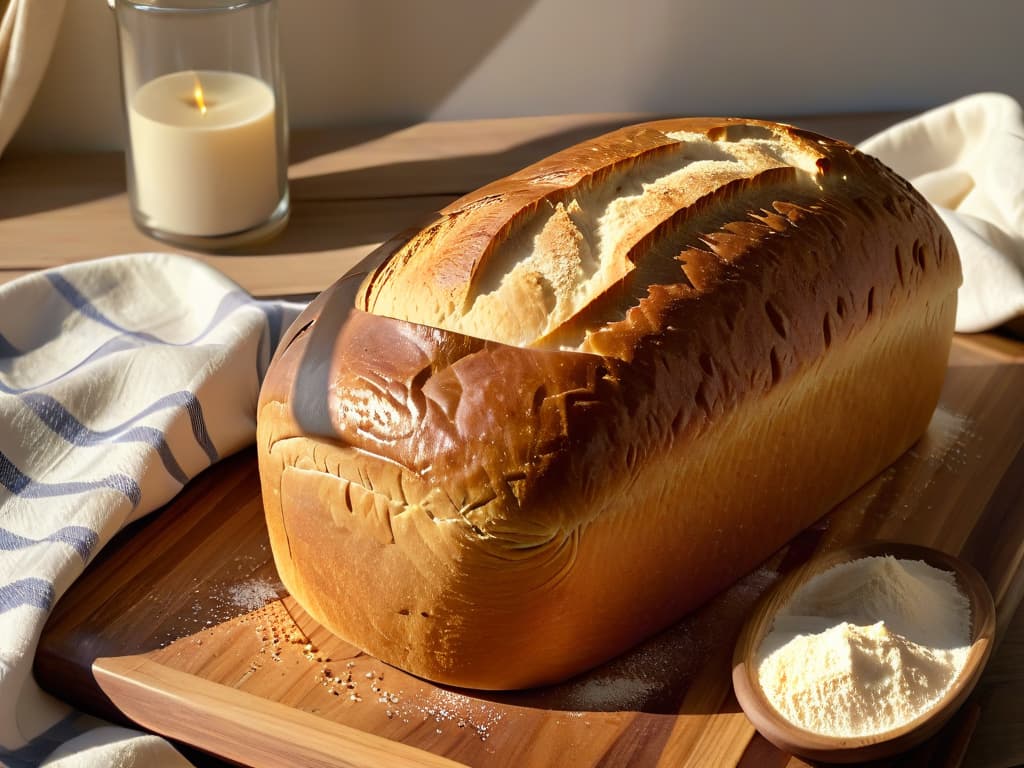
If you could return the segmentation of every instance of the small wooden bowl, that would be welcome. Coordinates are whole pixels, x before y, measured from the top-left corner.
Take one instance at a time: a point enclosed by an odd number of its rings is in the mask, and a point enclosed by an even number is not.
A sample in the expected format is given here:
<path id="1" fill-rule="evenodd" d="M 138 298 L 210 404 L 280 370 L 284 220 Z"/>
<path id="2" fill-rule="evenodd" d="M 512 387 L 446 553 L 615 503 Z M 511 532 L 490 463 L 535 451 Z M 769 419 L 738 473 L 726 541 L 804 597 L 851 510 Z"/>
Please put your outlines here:
<path id="1" fill-rule="evenodd" d="M 875 760 L 904 752 L 935 734 L 961 706 L 975 686 L 990 654 L 995 626 L 995 607 L 990 591 L 981 576 L 971 565 L 956 557 L 928 547 L 891 542 L 873 542 L 842 548 L 812 560 L 780 581 L 756 606 L 738 638 L 733 657 L 733 686 L 741 707 L 760 733 L 779 748 L 794 755 L 825 762 L 855 762 Z M 961 674 L 941 700 L 916 719 L 898 728 L 876 734 L 853 737 L 832 737 L 804 730 L 784 717 L 769 701 L 759 683 L 756 655 L 764 637 L 772 627 L 775 615 L 790 599 L 799 586 L 815 575 L 836 565 L 861 558 L 886 555 L 911 560 L 920 560 L 933 567 L 954 573 L 959 587 L 969 600 L 971 609 L 971 646 Z"/>

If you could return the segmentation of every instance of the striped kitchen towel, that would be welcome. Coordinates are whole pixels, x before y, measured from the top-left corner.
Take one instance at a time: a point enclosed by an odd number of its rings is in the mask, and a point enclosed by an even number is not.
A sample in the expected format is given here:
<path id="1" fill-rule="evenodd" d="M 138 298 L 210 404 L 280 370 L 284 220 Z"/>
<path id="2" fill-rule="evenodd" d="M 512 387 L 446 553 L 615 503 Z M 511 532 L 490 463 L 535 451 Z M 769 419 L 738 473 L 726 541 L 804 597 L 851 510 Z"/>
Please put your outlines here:
<path id="1" fill-rule="evenodd" d="M 0 287 L 0 761 L 14 766 L 38 764 L 59 743 L 75 735 L 77 718 L 70 708 L 38 689 L 30 671 L 41 630 L 52 607 L 95 555 L 123 526 L 169 501 L 197 472 L 254 441 L 258 386 L 278 339 L 302 307 L 293 303 L 256 301 L 224 276 L 196 260 L 169 254 L 139 254 L 107 258 L 29 275 Z M 94 756 L 105 754 L 93 742 L 104 742 L 102 732 L 114 732 L 106 748 L 130 752 L 135 748 L 122 729 L 109 728 L 85 737 Z M 75 760 L 76 750 L 63 748 L 55 758 L 60 765 L 99 764 Z M 153 749 L 152 738 L 139 735 L 138 750 Z"/>

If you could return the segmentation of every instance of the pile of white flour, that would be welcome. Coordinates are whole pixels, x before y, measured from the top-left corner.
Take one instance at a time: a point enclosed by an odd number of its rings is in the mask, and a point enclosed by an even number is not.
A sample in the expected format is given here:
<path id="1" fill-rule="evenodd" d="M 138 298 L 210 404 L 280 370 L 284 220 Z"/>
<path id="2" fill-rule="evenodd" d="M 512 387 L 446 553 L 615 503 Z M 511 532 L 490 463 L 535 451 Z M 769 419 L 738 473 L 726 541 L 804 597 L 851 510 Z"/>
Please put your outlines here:
<path id="1" fill-rule="evenodd" d="M 806 581 L 777 616 L 758 653 L 759 680 L 769 700 L 788 720 L 807 730 L 831 736 L 859 736 L 886 732 L 910 722 L 933 706 L 951 686 L 964 666 L 970 643 L 970 606 L 952 574 L 919 561 L 882 557 L 867 557 L 836 566 Z"/>

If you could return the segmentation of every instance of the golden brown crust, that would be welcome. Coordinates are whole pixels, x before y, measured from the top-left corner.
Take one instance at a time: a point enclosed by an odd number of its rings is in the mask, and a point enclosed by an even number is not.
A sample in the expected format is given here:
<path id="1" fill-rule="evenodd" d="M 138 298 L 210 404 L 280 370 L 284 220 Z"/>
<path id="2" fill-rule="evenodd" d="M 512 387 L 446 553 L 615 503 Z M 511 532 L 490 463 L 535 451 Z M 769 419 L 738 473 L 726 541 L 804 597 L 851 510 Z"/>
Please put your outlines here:
<path id="1" fill-rule="evenodd" d="M 382 246 L 379 266 L 360 288 L 356 278 L 339 281 L 303 313 L 272 366 L 261 394 L 258 443 L 269 529 L 282 580 L 311 614 L 347 640 L 414 673 L 447 683 L 488 688 L 520 687 L 558 680 L 608 658 L 679 617 L 754 565 L 890 462 L 923 432 L 937 399 L 952 330 L 959 265 L 950 237 L 928 205 L 902 179 L 847 145 L 778 125 L 750 120 L 669 120 L 628 128 L 568 150 L 459 200 L 420 233 Z M 737 141 L 765 130 L 811 160 L 811 171 L 778 164 L 723 179 L 717 168 L 692 190 L 621 228 L 630 243 L 609 261 L 617 272 L 583 304 L 519 346 L 365 312 L 385 290 L 419 291 L 409 304 L 459 323 L 504 257 L 496 253 L 543 208 L 568 210 L 576 189 L 596 190 L 643 154 L 677 152 L 667 134 L 681 132 Z"/>

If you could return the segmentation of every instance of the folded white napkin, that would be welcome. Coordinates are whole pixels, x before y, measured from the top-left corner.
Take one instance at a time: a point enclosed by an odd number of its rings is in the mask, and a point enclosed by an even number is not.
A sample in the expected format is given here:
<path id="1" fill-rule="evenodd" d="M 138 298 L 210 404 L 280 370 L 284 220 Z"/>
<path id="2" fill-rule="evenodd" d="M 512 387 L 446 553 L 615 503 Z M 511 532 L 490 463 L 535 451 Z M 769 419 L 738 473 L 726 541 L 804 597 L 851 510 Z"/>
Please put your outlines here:
<path id="1" fill-rule="evenodd" d="M 956 330 L 966 333 L 988 329 L 1024 314 L 1024 114 L 1015 100 L 1003 94 L 986 93 L 969 96 L 893 126 L 858 145 L 861 150 L 878 158 L 913 183 L 935 207 L 951 231 L 963 261 L 964 281 L 959 296 Z"/>
<path id="2" fill-rule="evenodd" d="M 254 441 L 258 385 L 278 339 L 302 307 L 296 304 L 256 301 L 224 276 L 195 260 L 167 254 L 138 254 L 82 263 L 30 275 L 0 287 L 0 764 L 37 765 L 52 749 L 92 725 L 38 688 L 31 674 L 33 656 L 49 610 L 83 570 L 87 563 L 123 526 L 169 501 L 199 471 Z M 120 728 L 92 733 L 60 751 L 58 765 L 178 765 L 185 761 L 165 742 L 138 734 L 137 743 Z"/>
<path id="3" fill-rule="evenodd" d="M 46 70 L 59 30 L 66 0 L 8 0 L 0 3 L 0 154 L 12 137 L 27 111 Z"/>

